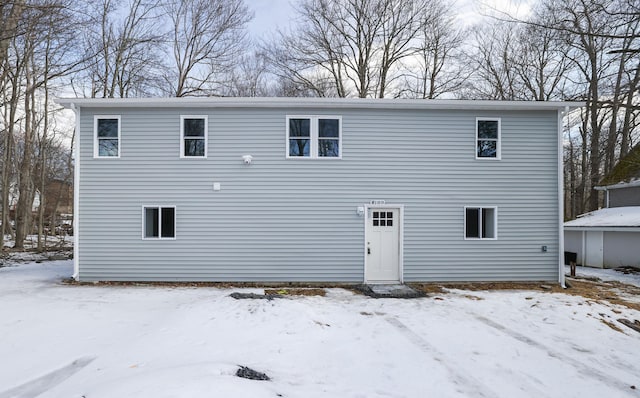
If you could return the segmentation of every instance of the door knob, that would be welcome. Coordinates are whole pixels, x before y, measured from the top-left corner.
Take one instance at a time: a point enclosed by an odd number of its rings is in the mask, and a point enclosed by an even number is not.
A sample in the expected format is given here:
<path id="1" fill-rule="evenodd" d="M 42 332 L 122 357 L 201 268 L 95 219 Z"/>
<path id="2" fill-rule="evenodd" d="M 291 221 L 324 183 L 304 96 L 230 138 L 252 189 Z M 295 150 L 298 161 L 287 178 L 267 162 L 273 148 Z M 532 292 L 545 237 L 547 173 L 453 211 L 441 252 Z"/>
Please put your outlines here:
<path id="1" fill-rule="evenodd" d="M 367 249 L 367 254 L 371 254 L 371 251 L 369 247 Z"/>

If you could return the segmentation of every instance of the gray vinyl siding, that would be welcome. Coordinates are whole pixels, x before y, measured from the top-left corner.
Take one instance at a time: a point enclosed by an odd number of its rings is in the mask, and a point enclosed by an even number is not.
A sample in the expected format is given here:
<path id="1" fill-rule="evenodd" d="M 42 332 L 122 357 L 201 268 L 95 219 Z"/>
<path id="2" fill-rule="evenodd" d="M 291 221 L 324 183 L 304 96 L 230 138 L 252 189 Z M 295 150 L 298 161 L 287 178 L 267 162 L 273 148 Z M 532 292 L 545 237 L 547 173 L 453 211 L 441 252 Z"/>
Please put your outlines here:
<path id="1" fill-rule="evenodd" d="M 82 108 L 80 120 L 79 255 L 79 280 L 274 281 L 362 282 L 364 277 L 364 218 L 356 214 L 356 208 L 377 199 L 404 206 L 404 281 L 558 280 L 557 112 L 551 111 L 392 110 L 366 109 L 272 109 L 250 108 L 118 109 Z M 285 159 L 285 116 L 290 115 L 324 115 L 342 116 L 342 159 Z M 208 115 L 208 157 L 204 159 L 180 159 L 180 115 Z M 121 157 L 117 159 L 93 159 L 93 115 L 121 115 Z M 176 240 L 142 240 L 142 209 L 143 205 L 176 206 Z M 498 239 L 482 241 L 464 240 L 464 206 L 498 206 Z M 502 117 L 502 160 L 475 160 L 475 120 L 479 117 Z M 242 164 L 245 153 L 254 156 L 252 165 Z M 221 183 L 221 191 L 213 191 L 213 182 Z M 549 246 L 546 253 L 541 252 L 541 245 Z"/>
<path id="2" fill-rule="evenodd" d="M 609 199 L 608 207 L 612 208 L 615 207 L 636 206 L 640 206 L 640 187 L 629 187 L 625 188 L 612 189 L 608 191 Z"/>

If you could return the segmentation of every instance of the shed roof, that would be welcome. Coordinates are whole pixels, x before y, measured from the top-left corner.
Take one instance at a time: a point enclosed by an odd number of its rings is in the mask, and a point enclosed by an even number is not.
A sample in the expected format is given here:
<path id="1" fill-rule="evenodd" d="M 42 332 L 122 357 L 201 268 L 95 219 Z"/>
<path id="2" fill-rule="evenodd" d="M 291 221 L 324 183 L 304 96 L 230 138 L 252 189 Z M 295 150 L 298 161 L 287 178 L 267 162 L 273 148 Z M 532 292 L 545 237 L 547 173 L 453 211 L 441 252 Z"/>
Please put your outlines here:
<path id="1" fill-rule="evenodd" d="M 99 107 L 103 108 L 116 107 L 195 107 L 258 108 L 303 108 L 307 107 L 320 108 L 355 108 L 392 109 L 459 109 L 492 110 L 557 110 L 584 106 L 583 102 L 543 101 L 505 101 L 483 100 L 440 100 L 408 99 L 318 98 L 259 97 L 183 97 L 177 98 L 64 98 L 56 99 L 57 103 L 67 108 L 78 107 Z"/>
<path id="2" fill-rule="evenodd" d="M 564 227 L 579 228 L 618 227 L 640 227 L 640 206 L 629 206 L 627 207 L 623 207 L 607 208 L 594 211 L 581 215 L 577 219 L 570 221 L 564 223 Z"/>

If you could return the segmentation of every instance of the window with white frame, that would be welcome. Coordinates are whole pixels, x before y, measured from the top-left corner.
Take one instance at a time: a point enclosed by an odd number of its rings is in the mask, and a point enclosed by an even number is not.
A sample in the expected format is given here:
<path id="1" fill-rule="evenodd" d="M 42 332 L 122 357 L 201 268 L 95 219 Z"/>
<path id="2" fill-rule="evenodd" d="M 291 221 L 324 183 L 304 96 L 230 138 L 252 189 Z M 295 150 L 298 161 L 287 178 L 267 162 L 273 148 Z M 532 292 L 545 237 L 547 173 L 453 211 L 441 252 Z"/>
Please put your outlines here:
<path id="1" fill-rule="evenodd" d="M 337 116 L 287 116 L 287 157 L 294 158 L 341 158 L 341 117 Z"/>
<path id="2" fill-rule="evenodd" d="M 497 207 L 465 207 L 465 239 L 497 239 Z"/>
<path id="3" fill-rule="evenodd" d="M 500 159 L 501 155 L 501 144 L 500 140 L 501 132 L 501 122 L 500 118 L 476 118 L 476 159 Z"/>
<path id="4" fill-rule="evenodd" d="M 175 231 L 176 221 L 176 208 L 173 206 L 143 206 L 143 238 L 148 239 L 174 239 L 176 235 Z"/>
<path id="5" fill-rule="evenodd" d="M 181 143 L 180 156 L 185 157 L 206 158 L 207 154 L 207 116 L 203 116 L 181 115 Z"/>
<path id="6" fill-rule="evenodd" d="M 96 115 L 94 118 L 94 157 L 105 158 L 116 158 L 120 157 L 120 137 L 121 133 L 120 122 L 120 115 Z"/>

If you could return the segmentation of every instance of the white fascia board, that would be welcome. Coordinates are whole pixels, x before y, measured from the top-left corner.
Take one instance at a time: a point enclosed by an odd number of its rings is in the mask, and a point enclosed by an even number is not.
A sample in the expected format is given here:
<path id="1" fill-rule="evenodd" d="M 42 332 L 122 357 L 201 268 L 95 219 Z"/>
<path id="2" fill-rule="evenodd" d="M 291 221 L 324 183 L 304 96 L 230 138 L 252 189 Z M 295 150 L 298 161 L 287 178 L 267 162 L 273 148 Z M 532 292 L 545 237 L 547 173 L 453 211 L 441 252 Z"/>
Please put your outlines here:
<path id="1" fill-rule="evenodd" d="M 635 181 L 628 182 L 624 182 L 606 186 L 597 186 L 593 189 L 602 191 L 607 190 L 626 188 L 632 187 L 636 187 L 640 186 L 640 180 L 633 180 Z"/>
<path id="2" fill-rule="evenodd" d="M 640 227 L 626 227 L 604 226 L 565 226 L 564 229 L 566 231 L 594 231 L 615 232 L 640 232 Z"/>
<path id="3" fill-rule="evenodd" d="M 426 100 L 404 99 L 371 99 L 349 98 L 296 98 L 274 97 L 173 97 L 168 98 L 59 98 L 54 101 L 68 109 L 73 103 L 77 107 L 98 107 L 102 108 L 117 107 L 146 107 L 161 108 L 178 107 L 255 108 L 333 108 L 384 109 L 440 109 L 483 110 L 554 110 L 583 107 L 586 103 L 580 102 L 511 101 L 479 100 Z"/>

